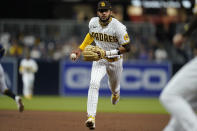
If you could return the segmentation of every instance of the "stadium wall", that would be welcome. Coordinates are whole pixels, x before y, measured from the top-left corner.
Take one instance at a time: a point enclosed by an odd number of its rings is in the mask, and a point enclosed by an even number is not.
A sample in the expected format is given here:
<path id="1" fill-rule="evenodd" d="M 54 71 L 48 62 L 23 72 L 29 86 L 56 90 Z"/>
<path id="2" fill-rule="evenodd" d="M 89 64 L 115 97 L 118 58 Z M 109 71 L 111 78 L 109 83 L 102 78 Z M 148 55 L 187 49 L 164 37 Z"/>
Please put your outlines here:
<path id="1" fill-rule="evenodd" d="M 39 67 L 38 71 L 35 75 L 34 94 L 37 95 L 58 95 L 59 91 L 59 62 L 57 61 L 51 61 L 41 60 L 37 60 L 38 66 Z M 23 85 L 22 84 L 22 80 L 21 76 L 18 71 L 18 94 L 22 94 L 22 89 Z M 21 60 L 18 60 L 18 64 L 20 61 Z"/>
<path id="2" fill-rule="evenodd" d="M 171 77 L 172 72 L 171 71 L 171 65 L 169 62 L 165 62 L 135 61 L 126 61 L 128 62 L 124 62 L 123 68 L 124 68 L 121 78 L 121 95 L 126 96 L 158 96 L 167 83 Z M 64 95 L 70 95 L 79 96 L 87 95 L 88 91 L 92 64 L 91 62 L 79 62 L 75 63 L 68 61 L 63 61 L 61 62 L 60 85 L 60 90 L 59 94 Z M 99 95 L 106 96 L 112 95 L 109 89 L 108 88 L 108 83 L 107 74 L 102 80 L 101 82 Z"/>
<path id="3" fill-rule="evenodd" d="M 55 61 L 37 60 L 39 66 L 39 70 L 36 74 L 35 79 L 35 83 L 34 94 L 37 95 L 64 95 L 62 96 L 69 95 L 87 95 L 89 80 L 90 79 L 91 63 L 83 62 L 79 62 L 75 63 L 68 60 L 59 62 L 60 61 Z M 155 64 L 156 62 L 150 64 L 150 62 L 143 63 L 135 61 L 136 62 L 132 61 L 124 63 L 124 72 L 121 87 L 124 90 L 120 91 L 125 95 L 128 96 L 158 96 L 158 95 L 163 87 L 153 87 L 156 89 L 151 89 L 151 86 L 147 87 L 143 86 L 145 84 L 141 83 L 139 79 L 143 79 L 144 74 L 143 73 L 145 70 L 146 72 L 151 68 L 157 69 L 161 68 L 164 74 L 165 79 L 162 78 L 166 83 L 177 70 L 181 68 L 182 65 L 175 64 L 173 65 L 169 62 L 165 63 Z M 4 58 L 1 62 L 3 66 L 4 70 L 6 74 L 6 82 L 9 88 L 11 88 L 14 92 L 18 94 L 22 94 L 22 86 L 23 88 L 21 76 L 18 71 L 20 59 L 8 58 Z M 107 86 L 107 79 L 105 75 L 106 79 L 102 81 L 100 95 L 109 95 L 110 92 Z M 166 85 L 159 82 L 160 76 L 153 76 L 151 79 L 157 83 L 149 83 L 149 85 L 153 84 L 154 85 Z M 68 71 L 72 71 L 70 70 L 73 69 L 79 74 L 71 74 L 74 72 L 70 72 L 70 78 L 68 75 Z M 135 72 L 133 69 L 134 68 L 138 69 Z M 133 74 L 134 71 L 136 75 L 128 75 Z M 134 88 L 135 90 L 130 89 Z M 157 66 L 156 68 L 153 66 Z"/>

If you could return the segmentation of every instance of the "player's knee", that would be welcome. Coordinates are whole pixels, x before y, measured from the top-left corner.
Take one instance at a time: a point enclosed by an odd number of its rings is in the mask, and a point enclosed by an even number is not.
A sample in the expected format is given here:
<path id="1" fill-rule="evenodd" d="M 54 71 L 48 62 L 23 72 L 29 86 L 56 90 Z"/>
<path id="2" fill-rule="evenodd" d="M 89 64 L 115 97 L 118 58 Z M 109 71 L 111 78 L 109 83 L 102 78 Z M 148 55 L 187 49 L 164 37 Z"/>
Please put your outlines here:
<path id="1" fill-rule="evenodd" d="M 100 84 L 97 82 L 90 82 L 90 88 L 95 89 L 99 89 Z"/>
<path id="2" fill-rule="evenodd" d="M 164 92 L 160 94 L 162 95 L 159 96 L 159 99 L 161 103 L 166 105 L 167 104 L 171 102 L 172 102 L 172 98 L 173 96 L 167 93 Z"/>

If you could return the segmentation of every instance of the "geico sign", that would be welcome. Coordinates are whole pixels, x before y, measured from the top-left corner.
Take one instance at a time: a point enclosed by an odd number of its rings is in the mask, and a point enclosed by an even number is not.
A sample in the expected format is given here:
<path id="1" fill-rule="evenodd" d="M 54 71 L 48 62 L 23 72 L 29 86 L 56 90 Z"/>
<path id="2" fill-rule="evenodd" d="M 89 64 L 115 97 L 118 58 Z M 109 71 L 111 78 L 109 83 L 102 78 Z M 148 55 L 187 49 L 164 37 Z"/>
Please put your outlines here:
<path id="1" fill-rule="evenodd" d="M 158 69 L 147 69 L 143 71 L 139 69 L 124 69 L 123 74 L 122 72 L 121 83 L 121 88 L 125 90 L 135 90 L 140 88 L 143 87 L 147 89 L 154 90 L 159 90 L 163 88 L 167 82 L 167 74 L 164 70 Z M 150 79 L 155 78 L 157 79 L 157 81 L 153 81 Z M 132 81 L 129 81 L 128 78 L 132 78 Z"/>
<path id="2" fill-rule="evenodd" d="M 142 71 L 142 70 L 134 68 L 126 68 L 125 70 L 124 68 L 121 78 L 121 88 L 125 90 L 134 90 L 138 89 L 143 88 L 150 90 L 159 90 L 163 88 L 167 82 L 168 78 L 167 79 L 167 74 L 164 70 L 160 69 L 147 69 Z M 91 70 L 92 69 L 80 67 L 70 67 L 72 68 L 67 68 L 67 70 L 65 72 L 65 79 L 64 81 L 66 86 L 70 88 L 76 89 L 77 88 L 83 89 L 84 88 L 88 88 L 89 86 Z M 101 85 L 107 85 L 107 80 L 102 80 Z M 151 79 L 156 77 L 156 81 L 152 81 Z"/>
<path id="3" fill-rule="evenodd" d="M 89 86 L 90 78 L 90 72 L 91 70 L 86 68 L 80 67 L 74 67 L 72 68 L 68 68 L 65 73 L 65 78 L 64 76 L 65 80 L 64 81 L 67 86 L 71 88 L 78 88 L 82 89 L 83 88 L 87 88 Z"/>

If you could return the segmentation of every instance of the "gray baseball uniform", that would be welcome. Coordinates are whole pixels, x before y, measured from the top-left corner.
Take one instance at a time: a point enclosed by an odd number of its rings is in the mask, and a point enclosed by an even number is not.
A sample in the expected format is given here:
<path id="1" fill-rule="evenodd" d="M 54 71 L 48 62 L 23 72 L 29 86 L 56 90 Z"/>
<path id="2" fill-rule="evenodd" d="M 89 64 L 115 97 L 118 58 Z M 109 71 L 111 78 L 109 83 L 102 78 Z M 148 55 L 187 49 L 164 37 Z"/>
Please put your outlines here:
<path id="1" fill-rule="evenodd" d="M 160 96 L 160 100 L 163 105 L 166 109 L 171 115 L 171 119 L 167 126 L 165 127 L 164 131 L 197 131 L 197 117 L 195 111 L 197 108 L 197 56 L 195 56 L 192 60 L 183 66 L 173 77 L 166 86 L 162 92 Z M 197 27 L 197 17 L 196 15 L 189 25 L 189 27 L 187 31 L 183 33 L 183 36 L 190 36 L 190 35 Z"/>

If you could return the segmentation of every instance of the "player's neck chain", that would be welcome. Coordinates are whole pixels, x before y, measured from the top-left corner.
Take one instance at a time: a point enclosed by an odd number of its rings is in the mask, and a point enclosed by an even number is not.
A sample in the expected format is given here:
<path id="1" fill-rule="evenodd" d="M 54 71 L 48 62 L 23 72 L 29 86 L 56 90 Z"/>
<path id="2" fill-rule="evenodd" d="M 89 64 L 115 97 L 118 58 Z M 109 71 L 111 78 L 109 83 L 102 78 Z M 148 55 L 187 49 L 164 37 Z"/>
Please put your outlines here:
<path id="1" fill-rule="evenodd" d="M 112 17 L 111 17 L 107 20 L 109 21 L 103 22 L 100 20 L 99 21 L 100 25 L 103 27 L 107 26 L 112 20 Z"/>

